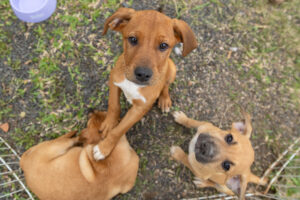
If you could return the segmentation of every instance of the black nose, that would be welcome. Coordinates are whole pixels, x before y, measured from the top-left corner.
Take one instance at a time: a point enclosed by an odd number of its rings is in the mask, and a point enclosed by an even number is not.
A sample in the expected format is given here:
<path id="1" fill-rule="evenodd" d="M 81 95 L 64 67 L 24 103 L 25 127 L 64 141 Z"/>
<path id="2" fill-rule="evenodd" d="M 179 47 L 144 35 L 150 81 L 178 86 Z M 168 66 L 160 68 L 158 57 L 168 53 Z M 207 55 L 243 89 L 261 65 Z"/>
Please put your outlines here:
<path id="1" fill-rule="evenodd" d="M 137 80 L 142 83 L 144 83 L 148 81 L 149 81 L 152 76 L 153 73 L 151 69 L 147 67 L 137 67 L 134 72 Z"/>
<path id="2" fill-rule="evenodd" d="M 218 153 L 218 149 L 214 141 L 213 137 L 207 134 L 200 134 L 198 137 L 195 147 L 195 152 L 196 160 L 199 162 L 203 163 L 207 163 L 212 162 L 214 158 Z"/>

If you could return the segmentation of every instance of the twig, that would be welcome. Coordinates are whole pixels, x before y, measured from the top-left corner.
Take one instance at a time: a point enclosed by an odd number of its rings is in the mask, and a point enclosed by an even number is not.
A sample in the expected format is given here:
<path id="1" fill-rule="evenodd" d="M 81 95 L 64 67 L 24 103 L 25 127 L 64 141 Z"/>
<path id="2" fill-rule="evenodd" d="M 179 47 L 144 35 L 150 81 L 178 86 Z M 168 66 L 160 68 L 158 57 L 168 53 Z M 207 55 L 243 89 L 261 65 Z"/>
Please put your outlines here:
<path id="1" fill-rule="evenodd" d="M 173 0 L 175 7 L 176 15 L 178 16 L 179 15 L 178 11 L 177 2 L 176 0 Z"/>

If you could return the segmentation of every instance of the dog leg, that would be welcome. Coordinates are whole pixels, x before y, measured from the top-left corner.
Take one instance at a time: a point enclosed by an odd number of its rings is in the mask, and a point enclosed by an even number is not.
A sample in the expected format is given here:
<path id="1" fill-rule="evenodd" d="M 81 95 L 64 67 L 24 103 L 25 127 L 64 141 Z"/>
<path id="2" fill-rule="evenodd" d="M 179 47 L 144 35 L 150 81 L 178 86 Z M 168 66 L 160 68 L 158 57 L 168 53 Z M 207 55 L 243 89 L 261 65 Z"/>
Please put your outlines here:
<path id="1" fill-rule="evenodd" d="M 231 196 L 235 195 L 227 186 L 223 185 L 221 185 L 217 184 L 210 180 L 206 180 L 196 177 L 195 177 L 193 182 L 197 187 L 202 188 L 208 187 L 212 187 L 216 189 L 220 192 L 224 193 L 228 195 L 232 195 Z"/>
<path id="2" fill-rule="evenodd" d="M 214 187 L 215 188 L 220 192 L 224 193 L 228 195 L 234 196 L 236 194 L 231 190 L 227 187 L 228 186 L 218 184 L 214 184 L 213 188 Z"/>
<path id="3" fill-rule="evenodd" d="M 140 101 L 142 100 L 137 101 L 142 103 L 140 105 L 134 104 L 129 110 L 117 126 L 110 131 L 105 139 L 101 141 L 97 145 L 93 147 L 93 154 L 94 158 L 96 161 L 104 159 L 107 155 L 109 155 L 117 143 L 124 134 L 137 122 L 145 115 L 152 106 L 152 104 L 145 104 Z M 136 100 L 133 101 L 136 102 Z"/>
<path id="4" fill-rule="evenodd" d="M 183 164 L 185 166 L 189 168 L 194 174 L 196 173 L 190 164 L 188 159 L 188 155 L 178 146 L 172 146 L 171 149 L 170 148 L 172 158 Z"/>
<path id="5" fill-rule="evenodd" d="M 211 187 L 215 187 L 216 184 L 209 180 L 205 180 L 196 176 L 195 175 L 193 182 L 196 186 L 200 188 Z"/>
<path id="6" fill-rule="evenodd" d="M 163 111 L 161 112 L 169 112 L 172 105 L 172 102 L 169 95 L 169 84 L 166 84 L 163 89 L 159 97 L 158 103 L 158 107 Z"/>
<path id="7" fill-rule="evenodd" d="M 101 125 L 100 130 L 101 131 L 102 131 L 101 137 L 104 138 L 108 135 L 106 134 L 117 125 L 120 115 L 121 110 L 120 105 L 120 95 L 121 91 L 120 88 L 115 85 L 114 85 L 112 76 L 114 75 L 113 70 L 112 70 L 109 82 L 109 91 L 108 110 L 107 115 L 105 119 Z"/>
<path id="8" fill-rule="evenodd" d="M 173 113 L 173 116 L 176 122 L 180 124 L 189 128 L 198 128 L 200 126 L 211 126 L 211 123 L 206 122 L 202 121 L 198 121 L 187 117 L 182 111 L 177 111 Z"/>
<path id="9" fill-rule="evenodd" d="M 262 185 L 266 185 L 268 181 L 268 179 L 266 178 L 261 179 L 261 178 L 251 173 L 250 174 L 248 178 L 248 181 L 256 184 Z"/>
<path id="10" fill-rule="evenodd" d="M 169 85 L 173 82 L 174 82 L 176 75 L 176 67 L 173 61 L 169 60 L 169 68 L 167 74 L 169 75 L 169 79 L 163 88 L 163 89 L 159 97 L 158 103 L 158 107 L 163 111 L 161 112 L 169 112 L 172 105 L 172 102 L 169 93 Z"/>

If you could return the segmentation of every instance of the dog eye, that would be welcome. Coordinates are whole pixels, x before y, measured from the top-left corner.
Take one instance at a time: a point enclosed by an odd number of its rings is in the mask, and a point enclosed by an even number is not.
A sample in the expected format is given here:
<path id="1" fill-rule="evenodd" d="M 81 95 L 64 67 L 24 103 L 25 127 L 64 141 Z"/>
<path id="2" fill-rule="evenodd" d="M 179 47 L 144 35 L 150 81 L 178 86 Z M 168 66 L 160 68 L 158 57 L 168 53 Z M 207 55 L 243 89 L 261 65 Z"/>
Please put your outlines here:
<path id="1" fill-rule="evenodd" d="M 129 37 L 128 40 L 130 44 L 134 46 L 137 45 L 138 41 L 136 37 Z"/>
<path id="2" fill-rule="evenodd" d="M 231 144 L 233 142 L 233 138 L 232 134 L 227 134 L 225 137 L 225 141 L 229 144 Z"/>
<path id="3" fill-rule="evenodd" d="M 229 171 L 231 163 L 230 161 L 225 161 L 222 163 L 222 167 L 225 171 Z"/>
<path id="4" fill-rule="evenodd" d="M 167 46 L 169 45 L 165 43 L 162 43 L 159 45 L 159 49 L 162 51 L 166 50 L 169 46 Z"/>

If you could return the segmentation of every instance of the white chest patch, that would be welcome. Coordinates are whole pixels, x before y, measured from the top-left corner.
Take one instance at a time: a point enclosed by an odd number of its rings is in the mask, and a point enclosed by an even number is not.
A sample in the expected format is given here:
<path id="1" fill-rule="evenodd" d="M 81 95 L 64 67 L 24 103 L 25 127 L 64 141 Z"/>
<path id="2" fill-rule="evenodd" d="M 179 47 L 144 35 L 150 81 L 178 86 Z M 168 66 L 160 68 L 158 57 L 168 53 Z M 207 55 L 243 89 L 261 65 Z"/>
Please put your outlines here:
<path id="1" fill-rule="evenodd" d="M 114 82 L 114 84 L 120 88 L 123 92 L 126 98 L 130 104 L 132 104 L 132 100 L 135 99 L 139 99 L 146 103 L 146 99 L 140 94 L 139 89 L 140 88 L 144 87 L 146 86 L 139 85 L 130 81 L 125 78 L 124 81 L 118 83 Z"/>

